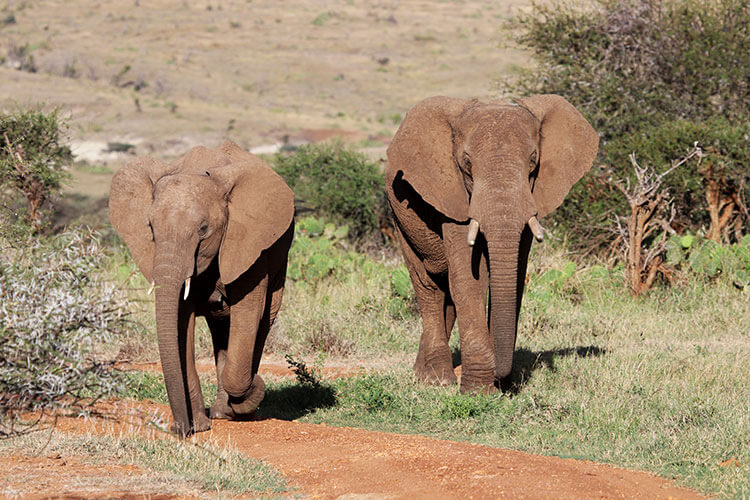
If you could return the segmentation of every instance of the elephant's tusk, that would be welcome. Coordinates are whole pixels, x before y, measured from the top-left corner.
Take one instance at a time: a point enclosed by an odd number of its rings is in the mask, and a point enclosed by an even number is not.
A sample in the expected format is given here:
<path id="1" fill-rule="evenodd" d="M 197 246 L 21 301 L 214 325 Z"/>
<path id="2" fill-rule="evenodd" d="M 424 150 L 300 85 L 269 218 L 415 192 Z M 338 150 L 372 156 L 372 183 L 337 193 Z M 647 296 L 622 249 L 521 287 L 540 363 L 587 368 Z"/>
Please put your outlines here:
<path id="1" fill-rule="evenodd" d="M 147 292 L 147 295 L 151 295 L 152 294 L 155 287 L 155 282 L 152 281 L 152 282 Z"/>
<path id="2" fill-rule="evenodd" d="M 189 295 L 190 287 L 190 283 L 191 279 L 192 278 L 188 277 L 185 282 L 185 286 L 184 291 L 183 300 L 187 300 L 187 299 Z"/>
<path id="3" fill-rule="evenodd" d="M 468 231 L 467 240 L 469 246 L 473 246 L 476 240 L 479 228 L 479 224 L 477 220 L 471 219 L 469 225 Z"/>
<path id="4" fill-rule="evenodd" d="M 541 242 L 543 239 L 543 235 L 544 229 L 539 222 L 536 216 L 532 216 L 528 222 L 529 227 L 537 240 Z"/>

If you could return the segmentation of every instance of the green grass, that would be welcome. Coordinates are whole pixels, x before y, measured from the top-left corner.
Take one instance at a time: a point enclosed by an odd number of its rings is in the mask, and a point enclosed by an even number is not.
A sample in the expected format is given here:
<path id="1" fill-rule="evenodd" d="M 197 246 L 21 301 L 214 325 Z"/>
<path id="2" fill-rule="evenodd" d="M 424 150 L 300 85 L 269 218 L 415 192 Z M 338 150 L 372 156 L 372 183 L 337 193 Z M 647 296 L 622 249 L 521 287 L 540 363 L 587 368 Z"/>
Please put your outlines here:
<path id="1" fill-rule="evenodd" d="M 43 452 L 47 456 L 57 454 L 64 456 L 80 456 L 94 464 L 118 463 L 125 465 L 133 465 L 152 472 L 148 477 L 147 484 L 138 484 L 139 492 L 150 487 L 156 491 L 177 490 L 196 487 L 213 494 L 281 493 L 290 491 L 286 481 L 277 471 L 261 461 L 245 457 L 232 449 L 220 447 L 210 443 L 194 444 L 189 441 L 172 439 L 154 440 L 133 435 L 117 436 L 75 436 L 56 431 L 51 434 L 46 432 L 23 435 L 0 441 L 0 454 L 17 453 L 20 449 L 32 454 Z"/>

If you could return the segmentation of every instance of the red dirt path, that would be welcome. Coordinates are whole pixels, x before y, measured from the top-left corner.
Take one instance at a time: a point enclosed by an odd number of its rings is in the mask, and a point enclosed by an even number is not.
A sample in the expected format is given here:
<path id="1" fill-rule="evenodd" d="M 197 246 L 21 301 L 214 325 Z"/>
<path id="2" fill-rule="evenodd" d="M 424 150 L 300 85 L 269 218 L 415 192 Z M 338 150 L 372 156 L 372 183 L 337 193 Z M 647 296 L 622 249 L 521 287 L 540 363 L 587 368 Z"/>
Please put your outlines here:
<path id="1" fill-rule="evenodd" d="M 591 462 L 540 456 L 460 442 L 445 441 L 419 436 L 401 435 L 270 419 L 250 422 L 215 421 L 213 430 L 191 438 L 199 442 L 209 440 L 218 445 L 228 444 L 248 456 L 264 460 L 287 477 L 296 494 L 312 498 L 426 498 L 589 499 L 692 499 L 705 498 L 693 492 L 677 487 L 671 482 L 644 472 L 631 471 Z M 122 415 L 119 421 L 90 419 L 59 419 L 59 430 L 77 433 L 104 433 L 116 435 L 131 430 L 144 432 L 147 414 L 168 415 L 167 406 L 140 402 L 115 402 L 107 405 L 108 413 Z M 70 465 L 77 461 L 65 459 L 43 464 L 48 472 L 60 467 L 70 476 L 81 472 Z M 115 492 L 73 492 L 77 498 L 91 498 Z M 140 492 L 118 492 L 109 498 L 132 498 Z M 174 439 L 160 432 L 147 431 L 154 438 Z M 54 496 L 64 494 L 60 486 L 47 492 Z M 33 495 L 36 499 L 43 497 L 37 487 Z M 2 459 L 0 466 L 7 470 L 7 459 Z"/>

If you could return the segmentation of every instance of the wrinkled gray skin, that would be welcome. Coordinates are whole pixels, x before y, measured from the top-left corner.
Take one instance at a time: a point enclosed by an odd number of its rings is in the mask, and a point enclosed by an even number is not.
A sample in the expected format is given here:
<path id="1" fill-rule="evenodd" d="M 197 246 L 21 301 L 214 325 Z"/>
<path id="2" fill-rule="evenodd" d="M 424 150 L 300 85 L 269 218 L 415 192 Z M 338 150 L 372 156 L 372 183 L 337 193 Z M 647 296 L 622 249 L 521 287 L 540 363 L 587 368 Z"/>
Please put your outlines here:
<path id="1" fill-rule="evenodd" d="M 244 418 L 256 409 L 264 396 L 264 382 L 257 373 L 265 340 L 281 304 L 288 255 L 293 233 L 293 194 L 281 178 L 260 159 L 227 141 L 218 149 L 195 148 L 174 163 L 167 164 L 151 158 L 139 158 L 119 170 L 113 179 L 110 195 L 110 219 L 130 250 L 141 271 L 154 285 L 158 344 L 168 396 L 174 419 L 172 430 L 182 436 L 209 429 L 210 418 Z M 196 316 L 205 316 L 213 341 L 218 383 L 217 399 L 207 415 L 194 361 L 194 329 Z"/>
<path id="2" fill-rule="evenodd" d="M 543 237 L 538 221 L 561 204 L 572 185 L 589 169 L 598 149 L 598 136 L 582 116 L 561 96 L 539 95 L 509 103 L 434 97 L 423 101 L 410 110 L 389 147 L 385 189 L 394 214 L 400 244 L 412 280 L 424 327 L 414 368 L 419 379 L 445 385 L 456 381 L 448 342 L 454 322 L 458 320 L 462 363 L 461 392 L 491 392 L 511 374 L 517 326 L 532 235 Z"/>

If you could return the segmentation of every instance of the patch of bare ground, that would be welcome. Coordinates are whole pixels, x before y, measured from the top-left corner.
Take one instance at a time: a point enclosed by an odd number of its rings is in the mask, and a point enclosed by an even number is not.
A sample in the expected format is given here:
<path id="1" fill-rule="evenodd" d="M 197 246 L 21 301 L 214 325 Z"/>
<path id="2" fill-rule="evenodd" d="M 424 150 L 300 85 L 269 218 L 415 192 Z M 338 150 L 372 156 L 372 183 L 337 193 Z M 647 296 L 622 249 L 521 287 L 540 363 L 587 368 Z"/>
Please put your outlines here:
<path id="1" fill-rule="evenodd" d="M 245 455 L 265 461 L 287 477 L 296 494 L 312 498 L 394 498 L 625 499 L 698 499 L 704 497 L 651 474 L 578 460 L 539 456 L 463 442 L 443 441 L 421 436 L 410 436 L 271 419 L 245 422 L 214 421 L 212 430 L 192 437 L 193 442 L 231 447 Z M 102 403 L 101 412 L 119 418 L 62 418 L 56 423 L 59 431 L 82 434 L 103 433 L 123 435 L 134 431 L 154 439 L 176 439 L 150 426 L 149 421 L 164 419 L 169 412 L 168 406 L 129 401 Z M 26 484 L 24 492 L 41 496 L 59 494 L 60 490 L 49 479 L 54 473 L 73 477 L 86 470 L 73 458 L 52 458 L 42 460 L 49 474 L 29 475 L 21 457 L 17 471 L 10 476 L 11 484 Z M 143 495 L 138 487 L 124 491 L 118 484 L 115 495 Z M 16 473 L 27 479 L 17 480 Z M 113 471 L 130 470 L 114 467 Z"/>
<path id="2" fill-rule="evenodd" d="M 155 481 L 150 472 L 131 465 L 111 464 L 95 464 L 84 461 L 79 456 L 55 454 L 44 456 L 31 456 L 19 454 L 8 456 L 0 456 L 0 468 L 3 472 L 3 483 L 0 487 L 0 498 L 47 499 L 110 499 L 129 500 L 133 499 L 166 500 L 182 498 L 198 498 L 198 492 Z M 175 490 L 169 493 L 164 493 L 169 490 Z"/>

